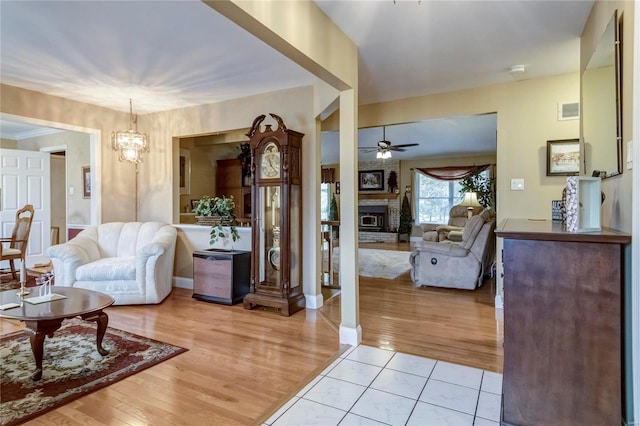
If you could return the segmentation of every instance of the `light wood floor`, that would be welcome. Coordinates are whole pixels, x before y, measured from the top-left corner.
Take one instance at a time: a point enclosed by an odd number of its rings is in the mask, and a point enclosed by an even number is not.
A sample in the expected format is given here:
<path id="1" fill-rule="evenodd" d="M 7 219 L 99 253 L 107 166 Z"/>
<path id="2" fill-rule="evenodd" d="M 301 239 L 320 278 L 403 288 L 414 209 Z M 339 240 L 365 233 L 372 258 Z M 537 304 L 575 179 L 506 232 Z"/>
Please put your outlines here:
<path id="1" fill-rule="evenodd" d="M 340 297 L 332 297 L 321 310 L 304 310 L 288 318 L 263 310 L 246 311 L 239 305 L 230 307 L 191 299 L 191 290 L 176 289 L 161 305 L 141 306 L 119 306 L 109 308 L 110 326 L 188 348 L 187 352 L 77 400 L 31 421 L 30 425 L 79 425 L 91 424 L 148 425 L 259 424 L 337 357 L 341 350 L 338 340 Z M 364 344 L 501 372 L 502 368 L 502 323 L 495 320 L 490 282 L 474 292 L 459 290 L 415 288 L 406 274 L 393 281 L 361 277 L 360 282 L 360 315 Z M 22 323 L 1 319 L 0 334 L 23 329 Z"/>

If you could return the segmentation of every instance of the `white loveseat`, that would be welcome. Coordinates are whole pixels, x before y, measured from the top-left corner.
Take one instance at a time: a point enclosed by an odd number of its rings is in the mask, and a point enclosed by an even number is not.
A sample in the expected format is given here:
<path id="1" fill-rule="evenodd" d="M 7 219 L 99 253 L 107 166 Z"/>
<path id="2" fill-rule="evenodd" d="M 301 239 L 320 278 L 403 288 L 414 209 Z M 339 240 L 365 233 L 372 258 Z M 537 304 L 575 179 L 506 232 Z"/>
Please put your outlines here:
<path id="1" fill-rule="evenodd" d="M 66 243 L 50 247 L 45 254 L 52 259 L 55 276 L 55 285 L 89 289 L 105 293 L 113 297 L 116 305 L 141 304 L 158 304 L 171 293 L 177 231 L 173 226 L 157 222 L 112 222 L 88 228 Z"/>

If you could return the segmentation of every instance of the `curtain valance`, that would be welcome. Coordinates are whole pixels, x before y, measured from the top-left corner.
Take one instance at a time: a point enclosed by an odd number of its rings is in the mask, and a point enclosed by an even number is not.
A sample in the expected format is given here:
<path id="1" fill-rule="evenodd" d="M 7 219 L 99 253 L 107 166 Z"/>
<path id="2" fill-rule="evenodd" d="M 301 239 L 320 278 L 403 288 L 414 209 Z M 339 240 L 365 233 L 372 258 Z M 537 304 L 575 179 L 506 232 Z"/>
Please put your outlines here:
<path id="1" fill-rule="evenodd" d="M 334 183 L 335 181 L 335 168 L 322 168 L 321 171 L 321 183 Z"/>
<path id="2" fill-rule="evenodd" d="M 452 166 L 432 168 L 417 168 L 418 171 L 432 178 L 446 181 L 459 180 L 472 176 L 485 170 L 491 165 L 486 164 L 485 165 L 461 166 Z"/>

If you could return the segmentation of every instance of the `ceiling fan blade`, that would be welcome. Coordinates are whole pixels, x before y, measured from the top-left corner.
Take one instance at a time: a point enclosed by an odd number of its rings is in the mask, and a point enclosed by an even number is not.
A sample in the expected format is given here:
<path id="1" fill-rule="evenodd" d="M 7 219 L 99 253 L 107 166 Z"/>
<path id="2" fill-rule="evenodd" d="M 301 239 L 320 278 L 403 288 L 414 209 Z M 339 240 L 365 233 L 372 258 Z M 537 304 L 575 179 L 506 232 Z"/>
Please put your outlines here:
<path id="1" fill-rule="evenodd" d="M 358 149 L 362 151 L 363 152 L 373 152 L 378 150 L 378 148 L 376 147 L 359 147 Z"/>
<path id="2" fill-rule="evenodd" d="M 404 144 L 396 145 L 392 145 L 392 147 L 400 148 L 404 148 L 408 147 L 417 146 L 420 144 L 416 143 L 412 143 L 410 144 Z"/>
<path id="3" fill-rule="evenodd" d="M 398 147 L 391 146 L 389 149 L 392 151 L 403 152 L 407 151 L 405 150 L 407 149 L 402 148 L 398 148 Z"/>

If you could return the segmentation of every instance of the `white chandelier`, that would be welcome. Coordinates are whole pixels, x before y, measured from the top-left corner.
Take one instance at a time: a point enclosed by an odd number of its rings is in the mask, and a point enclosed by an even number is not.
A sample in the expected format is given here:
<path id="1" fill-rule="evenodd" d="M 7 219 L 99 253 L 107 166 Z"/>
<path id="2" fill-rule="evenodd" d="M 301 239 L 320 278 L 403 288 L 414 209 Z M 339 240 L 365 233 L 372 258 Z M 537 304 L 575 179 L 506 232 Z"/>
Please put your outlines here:
<path id="1" fill-rule="evenodd" d="M 121 131 L 114 131 L 112 134 L 112 147 L 114 151 L 118 151 L 119 155 L 119 161 L 127 161 L 136 164 L 143 162 L 142 153 L 149 152 L 148 138 L 147 134 L 142 134 L 137 131 L 137 114 L 133 115 L 132 102 L 130 98 L 130 126 L 129 130 Z"/>

